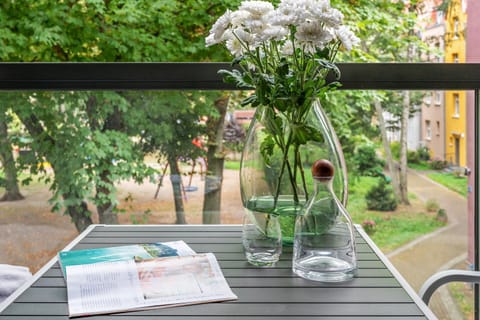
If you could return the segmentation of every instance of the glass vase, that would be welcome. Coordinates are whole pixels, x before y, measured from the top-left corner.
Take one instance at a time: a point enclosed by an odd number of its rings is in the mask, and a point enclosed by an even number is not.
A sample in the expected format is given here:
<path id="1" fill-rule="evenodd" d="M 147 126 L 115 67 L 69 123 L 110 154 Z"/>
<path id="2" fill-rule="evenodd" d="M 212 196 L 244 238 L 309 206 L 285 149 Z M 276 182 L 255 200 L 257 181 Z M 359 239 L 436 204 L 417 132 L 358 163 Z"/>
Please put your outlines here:
<path id="1" fill-rule="evenodd" d="M 347 201 L 347 178 L 345 160 L 337 137 L 318 99 L 311 102 L 306 118 L 293 124 L 282 113 L 265 106 L 258 106 L 253 119 L 248 130 L 245 144 L 242 154 L 240 169 L 240 183 L 242 202 L 247 212 L 256 213 L 261 212 L 278 216 L 282 237 L 283 245 L 292 245 L 294 237 L 295 219 L 313 191 L 313 183 L 310 176 L 305 174 L 316 159 L 328 159 L 333 165 L 337 173 L 332 182 L 333 189 L 338 198 L 345 206 Z M 298 142 L 287 145 L 293 140 Z"/>
<path id="2" fill-rule="evenodd" d="M 296 219 L 294 244 L 292 264 L 292 269 L 297 275 L 310 280 L 326 282 L 338 282 L 350 280 L 354 277 L 357 268 L 355 236 L 354 227 L 350 215 L 334 194 L 332 188 L 332 182 L 335 172 L 332 164 L 327 160 L 322 159 L 315 162 L 312 168 L 312 176 L 314 183 L 314 192 Z"/>

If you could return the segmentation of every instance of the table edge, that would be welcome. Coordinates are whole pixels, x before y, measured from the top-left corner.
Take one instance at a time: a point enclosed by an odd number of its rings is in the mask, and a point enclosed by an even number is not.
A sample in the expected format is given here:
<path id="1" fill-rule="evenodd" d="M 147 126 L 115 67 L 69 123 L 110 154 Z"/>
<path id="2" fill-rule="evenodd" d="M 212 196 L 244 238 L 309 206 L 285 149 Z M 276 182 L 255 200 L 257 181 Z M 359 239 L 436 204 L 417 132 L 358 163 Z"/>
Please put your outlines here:
<path id="1" fill-rule="evenodd" d="M 379 258 L 386 266 L 388 269 L 399 282 L 404 289 L 407 293 L 412 299 L 415 303 L 422 311 L 428 319 L 434 320 L 438 319 L 434 313 L 431 310 L 424 302 L 417 293 L 410 285 L 406 280 L 385 255 L 378 247 L 360 225 L 355 225 L 357 230 Z"/>

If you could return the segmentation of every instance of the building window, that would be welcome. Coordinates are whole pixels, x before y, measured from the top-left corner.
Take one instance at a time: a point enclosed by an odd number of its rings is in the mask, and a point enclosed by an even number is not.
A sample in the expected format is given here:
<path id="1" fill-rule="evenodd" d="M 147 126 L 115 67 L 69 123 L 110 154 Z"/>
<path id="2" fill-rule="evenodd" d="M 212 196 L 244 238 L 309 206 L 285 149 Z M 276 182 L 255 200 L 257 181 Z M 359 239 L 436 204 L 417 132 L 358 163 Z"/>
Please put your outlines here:
<path id="1" fill-rule="evenodd" d="M 436 121 L 436 135 L 439 136 L 440 136 L 440 121 Z"/>
<path id="2" fill-rule="evenodd" d="M 454 102 L 454 112 L 453 116 L 457 118 L 460 116 L 460 105 L 459 96 L 458 94 L 454 94 L 453 96 Z"/>
<path id="3" fill-rule="evenodd" d="M 442 93 L 439 91 L 435 91 L 435 104 L 438 105 L 436 106 L 441 105 L 441 97 Z"/>
<path id="4" fill-rule="evenodd" d="M 458 17 L 455 17 L 453 20 L 454 37 L 454 39 L 458 39 L 459 35 L 459 21 Z"/>
<path id="5" fill-rule="evenodd" d="M 430 106 L 432 102 L 432 92 L 428 92 L 425 94 L 424 101 L 424 102 L 427 107 L 431 107 Z"/>
<path id="6" fill-rule="evenodd" d="M 457 53 L 453 53 L 455 54 L 452 54 L 452 59 L 454 63 L 459 63 L 459 57 Z"/>
<path id="7" fill-rule="evenodd" d="M 443 11 L 439 10 L 437 11 L 436 12 L 436 23 L 438 24 L 442 24 L 444 21 L 444 16 Z"/>
<path id="8" fill-rule="evenodd" d="M 426 132 L 426 138 L 427 140 L 431 140 L 432 136 L 431 128 L 431 124 L 430 120 L 426 120 L 425 122 Z"/>

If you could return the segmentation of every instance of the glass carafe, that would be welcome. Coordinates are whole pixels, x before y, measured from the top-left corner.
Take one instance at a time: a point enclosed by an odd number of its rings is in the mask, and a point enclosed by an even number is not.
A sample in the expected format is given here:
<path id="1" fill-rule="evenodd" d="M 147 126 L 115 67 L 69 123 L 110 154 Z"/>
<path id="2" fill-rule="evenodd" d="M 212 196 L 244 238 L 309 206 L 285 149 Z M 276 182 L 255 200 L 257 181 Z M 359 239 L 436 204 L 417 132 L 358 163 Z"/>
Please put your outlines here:
<path id="1" fill-rule="evenodd" d="M 317 281 L 332 282 L 346 281 L 352 278 L 355 274 L 357 267 L 355 244 L 355 233 L 353 224 L 348 212 L 332 191 L 332 183 L 334 172 L 334 166 L 327 160 L 317 160 L 312 167 L 312 172 L 314 184 L 314 192 L 305 205 L 303 210 L 296 218 L 294 238 L 294 246 L 292 266 L 294 272 L 304 278 Z"/>

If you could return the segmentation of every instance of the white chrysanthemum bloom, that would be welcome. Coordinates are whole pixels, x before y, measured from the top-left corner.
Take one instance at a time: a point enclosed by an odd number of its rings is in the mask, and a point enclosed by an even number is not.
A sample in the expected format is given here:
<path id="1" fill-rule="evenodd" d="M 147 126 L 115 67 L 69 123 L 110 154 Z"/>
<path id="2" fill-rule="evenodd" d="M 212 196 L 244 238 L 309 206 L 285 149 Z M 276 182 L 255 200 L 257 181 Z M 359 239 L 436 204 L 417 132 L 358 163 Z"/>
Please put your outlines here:
<path id="1" fill-rule="evenodd" d="M 291 4 L 282 2 L 274 12 L 268 18 L 272 25 L 285 26 L 296 25 L 303 14 L 304 9 L 298 7 L 295 3 Z"/>
<path id="2" fill-rule="evenodd" d="M 249 46 L 251 46 L 255 41 L 255 36 L 249 32 L 248 33 L 245 29 L 239 28 L 232 30 L 232 32 L 234 35 L 234 37 L 238 38 L 240 41 Z"/>
<path id="3" fill-rule="evenodd" d="M 334 35 L 328 29 L 324 28 L 320 22 L 310 20 L 306 20 L 305 22 L 299 25 L 296 32 L 295 37 L 300 43 L 309 43 L 315 45 L 321 49 L 328 43 L 334 39 Z"/>
<path id="4" fill-rule="evenodd" d="M 292 56 L 294 52 L 294 48 L 293 45 L 291 41 L 286 41 L 283 45 L 280 50 L 282 54 L 290 56 L 291 54 Z"/>
<path id="5" fill-rule="evenodd" d="M 267 28 L 267 24 L 261 19 L 249 19 L 251 20 L 246 20 L 244 23 L 245 28 L 249 30 L 250 30 L 250 32 L 254 34 L 258 34 L 262 33 L 265 28 Z"/>
<path id="6" fill-rule="evenodd" d="M 241 42 L 236 38 L 234 37 L 226 41 L 226 46 L 227 48 L 233 56 L 237 57 L 242 56 L 245 50 Z"/>
<path id="7" fill-rule="evenodd" d="M 340 26 L 335 32 L 337 37 L 343 46 L 347 51 L 350 51 L 354 45 L 356 45 L 360 42 L 359 38 L 355 36 L 353 32 L 346 26 Z"/>
<path id="8" fill-rule="evenodd" d="M 273 5 L 269 2 L 263 1 L 243 1 L 240 6 L 238 10 L 244 10 L 250 12 L 252 16 L 252 18 L 257 19 L 259 19 L 264 15 L 274 10 L 274 9 Z"/>
<path id="9" fill-rule="evenodd" d="M 271 40 L 274 40 L 279 41 L 283 39 L 288 35 L 289 31 L 285 28 L 281 26 L 271 25 L 267 25 L 265 29 L 259 34 L 258 35 L 258 40 L 264 42 Z"/>
<path id="10" fill-rule="evenodd" d="M 217 43 L 221 42 L 224 34 L 231 22 L 231 11 L 227 9 L 225 13 L 214 23 L 210 31 L 210 34 L 213 34 L 213 40 L 217 41 Z"/>
<path id="11" fill-rule="evenodd" d="M 205 42 L 205 43 L 207 47 L 210 46 L 214 45 L 218 43 L 214 38 L 214 35 L 215 34 L 211 33 L 206 37 Z"/>
<path id="12" fill-rule="evenodd" d="M 234 28 L 236 27 L 243 26 L 246 20 L 252 19 L 251 18 L 251 13 L 245 10 L 238 10 L 231 13 L 231 24 Z"/>
<path id="13" fill-rule="evenodd" d="M 334 28 L 338 27 L 342 24 L 344 16 L 343 15 L 339 10 L 335 9 L 331 9 L 329 10 L 324 12 L 320 14 L 319 14 L 317 18 L 328 26 L 330 27 L 334 27 Z"/>

